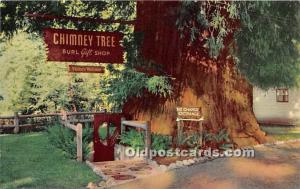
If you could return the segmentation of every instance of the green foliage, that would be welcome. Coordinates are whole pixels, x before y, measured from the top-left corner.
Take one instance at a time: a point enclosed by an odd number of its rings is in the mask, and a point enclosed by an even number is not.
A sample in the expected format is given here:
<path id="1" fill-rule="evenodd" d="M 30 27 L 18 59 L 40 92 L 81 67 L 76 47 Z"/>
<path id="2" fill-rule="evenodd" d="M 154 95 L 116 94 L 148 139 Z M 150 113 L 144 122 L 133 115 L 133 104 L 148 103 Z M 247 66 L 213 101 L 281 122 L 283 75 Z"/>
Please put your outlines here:
<path id="1" fill-rule="evenodd" d="M 130 129 L 129 131 L 123 132 L 120 136 L 120 144 L 126 145 L 131 147 L 135 149 L 143 149 L 144 147 L 144 134 L 141 132 L 139 132 L 134 129 Z"/>
<path id="2" fill-rule="evenodd" d="M 84 163 L 80 163 L 76 161 L 68 159 L 63 155 L 62 151 L 49 143 L 46 132 L 33 132 L 35 133 L 30 133 L 14 135 L 1 135 L 1 164 L 0 162 L 1 175 L 0 181 L 1 185 L 0 189 L 15 189 L 19 188 L 44 189 L 51 189 L 55 188 L 66 189 L 74 189 L 85 188 L 89 182 L 93 182 L 98 183 L 103 179 L 97 175 Z"/>
<path id="3" fill-rule="evenodd" d="M 212 133 L 205 133 L 204 136 L 204 140 L 207 141 L 213 141 L 219 143 L 222 141 L 229 142 L 230 142 L 229 135 L 225 129 L 223 129 L 219 131 L 216 134 Z"/>
<path id="4" fill-rule="evenodd" d="M 1 68 L 0 73 L 0 92 L 4 99 L 0 103 L 1 111 L 11 114 L 16 111 L 20 112 L 24 114 L 29 114 L 39 112 L 54 112 L 63 109 L 71 111 L 84 111 L 97 110 L 102 103 L 103 105 L 103 99 L 99 97 L 100 89 L 99 81 L 102 76 L 95 74 L 69 74 L 67 71 L 67 66 L 62 63 L 56 63 L 52 62 L 46 63 L 46 54 L 41 38 L 24 33 L 19 33 L 6 42 L 0 44 L 2 51 L 0 58 L 0 64 Z"/>
<path id="5" fill-rule="evenodd" d="M 119 109 L 126 101 L 128 99 L 132 97 L 139 97 L 143 95 L 147 91 L 151 93 L 162 97 L 166 97 L 172 93 L 172 88 L 169 77 L 163 76 L 149 76 L 144 73 L 135 70 L 130 68 L 126 68 L 120 71 L 115 69 L 111 68 L 110 72 L 111 76 L 104 79 L 100 81 L 102 88 L 106 89 L 103 90 L 103 94 L 108 96 L 108 102 L 112 104 L 115 109 Z"/>
<path id="6" fill-rule="evenodd" d="M 188 147 L 193 148 L 199 149 L 197 148 L 201 147 L 202 142 L 202 138 L 201 133 L 197 133 L 187 134 L 185 132 L 184 137 L 180 143 L 181 144 L 186 144 Z"/>
<path id="7" fill-rule="evenodd" d="M 107 25 L 97 24 L 90 22 L 76 22 L 60 19 L 56 19 L 52 21 L 42 21 L 25 16 L 25 13 L 32 13 L 61 16 L 85 17 L 111 19 L 124 19 L 133 20 L 135 17 L 136 8 L 135 7 L 136 2 L 130 1 L 125 2 L 117 1 L 119 2 L 111 1 L 91 1 L 73 0 L 71 1 L 19 1 L 5 1 L 0 3 L 1 13 L 1 29 L 5 36 L 10 37 L 12 36 L 20 30 L 30 33 L 36 33 L 41 34 L 42 29 L 46 27 L 82 29 L 87 30 L 106 30 L 104 31 L 121 30 L 126 31 L 130 27 L 118 24 Z"/>
<path id="8" fill-rule="evenodd" d="M 56 147 L 62 149 L 69 158 L 76 159 L 76 142 L 74 139 L 75 135 L 74 132 L 58 124 L 51 127 L 49 127 L 47 131 L 48 131 L 48 136 L 50 143 L 54 145 Z"/>
<path id="9" fill-rule="evenodd" d="M 227 3 L 222 1 L 218 2 L 208 1 L 204 2 L 188 1 L 184 1 L 178 10 L 177 17 L 176 25 L 181 34 L 182 38 L 186 37 L 188 42 L 192 44 L 191 48 L 199 48 L 199 51 L 207 52 L 210 57 L 217 59 L 221 51 L 224 47 L 224 40 L 228 33 L 232 32 L 234 28 L 230 25 L 232 21 L 237 18 L 237 14 L 238 12 L 235 4 L 231 3 Z M 228 15 L 226 18 L 226 13 Z"/>
<path id="10" fill-rule="evenodd" d="M 29 32 L 36 32 L 40 33 L 41 29 L 46 27 L 87 29 L 89 30 L 122 31 L 125 35 L 124 40 L 124 44 L 126 51 L 126 68 L 119 66 L 111 66 L 110 75 L 104 75 L 101 83 L 101 87 L 105 91 L 100 91 L 98 86 L 98 92 L 95 84 L 93 89 L 86 87 L 86 80 L 83 82 L 73 82 L 67 87 L 65 82 L 63 87 L 58 85 L 57 90 L 44 90 L 50 96 L 42 95 L 46 98 L 41 98 L 37 92 L 35 99 L 29 99 L 31 91 L 26 90 L 24 100 L 14 104 L 24 104 L 19 108 L 15 108 L 23 112 L 46 111 L 49 103 L 54 103 L 54 109 L 61 107 L 75 111 L 88 110 L 95 108 L 95 104 L 99 103 L 99 96 L 101 97 L 100 102 L 106 106 L 111 106 L 106 108 L 110 110 L 112 106 L 115 110 L 120 108 L 128 98 L 141 96 L 146 89 L 151 93 L 160 96 L 165 97 L 171 93 L 171 86 L 169 80 L 166 76 L 149 76 L 134 69 L 134 67 L 139 66 L 145 67 L 148 63 L 137 59 L 137 44 L 138 36 L 133 36 L 133 27 L 113 24 L 111 25 L 101 26 L 86 22 L 81 23 L 59 20 L 44 22 L 37 22 L 33 19 L 24 19 L 23 15 L 27 12 L 35 12 L 42 14 L 76 16 L 80 17 L 84 16 L 117 19 L 134 19 L 136 15 L 135 2 L 107 2 L 69 1 L 65 2 L 62 1 L 58 2 L 2 2 L 3 18 L 2 29 L 7 36 L 12 36 L 13 33 L 19 29 Z M 83 81 L 79 79 L 72 76 L 72 80 Z M 38 84 L 43 88 L 44 84 Z M 102 102 L 108 99 L 108 103 Z M 71 79 L 65 79 L 62 81 L 67 81 Z M 46 105 L 40 102 L 46 102 Z M 14 25 L 17 21 L 18 25 Z M 29 111 L 27 107 L 31 107 Z M 96 92 L 91 94 L 91 91 Z"/>
<path id="11" fill-rule="evenodd" d="M 172 86 L 171 86 L 168 78 L 163 76 L 152 76 L 154 77 L 149 77 L 146 83 L 146 89 L 151 93 L 156 94 L 154 95 L 159 95 L 163 97 L 166 97 L 170 95 L 172 91 Z"/>
<path id="12" fill-rule="evenodd" d="M 299 67 L 299 49 L 297 49 L 297 44 L 299 44 L 300 36 L 300 12 L 300 2 L 240 2 L 239 5 L 240 9 L 241 27 L 238 33 L 236 33 L 236 39 L 238 47 L 237 52 L 239 70 L 254 84 L 262 88 L 274 87 L 293 86 L 297 85 L 297 80 L 300 72 Z"/>
<path id="13" fill-rule="evenodd" d="M 1 2 L 1 29 L 7 36 L 11 36 L 20 29 L 24 30 L 28 32 L 37 32 L 39 33 L 43 30 L 41 29 L 47 27 L 68 26 L 72 26 L 78 28 L 84 29 L 85 28 L 94 29 L 98 27 L 96 24 L 88 23 L 71 23 L 64 20 L 60 20 L 40 22 L 39 20 L 29 18 L 25 16 L 24 17 L 25 13 L 35 13 L 52 15 L 63 16 L 61 15 L 78 16 L 87 16 L 96 17 L 101 16 L 101 11 L 105 8 L 108 3 L 104 1 L 84 1 L 86 2 L 78 1 L 30 1 L 24 2 L 12 1 Z"/>
<path id="14" fill-rule="evenodd" d="M 225 150 L 231 148 L 233 148 L 233 145 L 230 140 L 228 132 L 227 133 L 226 129 L 221 129 L 223 130 L 220 130 L 216 133 L 212 133 L 204 132 L 203 137 L 203 139 L 205 143 L 206 144 L 210 143 L 210 145 L 214 145 L 215 146 L 219 149 Z"/>
<path id="15" fill-rule="evenodd" d="M 297 126 L 276 125 L 260 125 L 261 129 L 269 136 L 273 138 L 277 141 L 287 141 L 291 140 L 300 139 L 300 128 L 297 124 Z"/>
<path id="16" fill-rule="evenodd" d="M 238 68 L 248 79 L 253 84 L 262 88 L 279 87 L 287 87 L 296 86 L 299 78 L 300 68 L 299 51 L 298 47 L 300 38 L 300 2 L 251 1 L 238 1 L 234 2 L 218 1 L 213 1 L 199 2 L 190 1 L 183 2 L 178 12 L 177 26 L 183 37 L 190 38 L 189 43 L 194 44 L 190 46 L 198 51 L 205 52 L 211 57 L 215 59 L 220 58 L 220 54 L 227 48 L 232 53 L 225 56 L 233 56 Z M 233 32 L 235 41 L 226 43 L 226 40 Z"/>
<path id="17" fill-rule="evenodd" d="M 19 107 L 19 109 L 21 112 L 21 114 L 31 114 L 35 112 L 35 111 L 39 111 L 43 112 L 46 108 L 44 104 L 42 104 L 38 105 L 38 103 L 42 94 L 40 89 L 42 87 L 38 80 L 38 77 L 41 77 L 41 71 L 37 69 L 38 64 L 35 60 L 31 65 L 27 65 L 25 68 L 26 71 L 24 80 L 24 84 L 22 88 L 20 89 L 19 98 L 14 102 L 15 106 Z"/>
<path id="18" fill-rule="evenodd" d="M 82 137 L 83 143 L 86 143 L 87 145 L 91 142 L 93 141 L 93 127 L 92 123 L 88 124 L 85 124 L 85 126 L 82 131 Z"/>
<path id="19" fill-rule="evenodd" d="M 1 2 L 1 28 L 6 37 L 12 37 L 18 31 L 26 31 L 30 33 L 37 33 L 41 35 L 42 28 L 49 27 L 59 28 L 95 30 L 98 31 L 120 31 L 125 34 L 124 41 L 124 47 L 128 41 L 132 40 L 130 36 L 133 32 L 133 26 L 116 24 L 102 25 L 86 22 L 75 22 L 64 20 L 45 21 L 41 22 L 37 19 L 24 17 L 25 12 L 42 14 L 71 16 L 82 17 L 100 17 L 106 19 L 115 19 L 132 20 L 136 17 L 136 2 L 109 2 L 103 1 L 99 2 L 83 1 L 58 1 L 56 2 Z M 55 79 L 60 78 L 61 82 L 52 82 L 56 85 L 54 89 L 43 90 L 42 98 L 38 93 L 34 99 L 29 99 L 31 91 L 24 91 L 26 95 L 23 100 L 15 104 L 21 103 L 23 107 L 15 107 L 8 98 L 4 105 L 11 107 L 5 108 L 9 111 L 35 112 L 36 111 L 49 111 L 50 103 L 52 107 L 51 111 L 63 108 L 72 111 L 81 111 L 98 110 L 100 105 L 105 106 L 106 109 L 110 110 L 109 103 L 106 101 L 108 97 L 106 93 L 101 92 L 99 84 L 100 76 L 94 78 L 95 74 L 76 74 L 67 76 L 65 67 L 60 69 L 62 70 L 57 69 Z M 136 95 L 127 90 L 125 91 L 113 90 L 109 90 L 110 94 L 116 96 L 112 97 L 112 101 L 119 106 L 125 101 L 121 96 L 125 93 L 127 97 Z M 46 85 L 39 83 L 42 90 L 46 86 L 53 86 L 48 82 L 52 80 L 43 72 L 40 74 L 47 80 Z M 112 75 L 105 74 L 101 77 L 108 78 L 108 80 L 119 79 Z M 163 90 L 160 85 L 156 85 L 150 89 L 156 93 L 155 87 L 157 87 L 159 92 Z M 116 84 L 118 86 L 111 88 L 118 89 L 120 83 L 116 82 L 108 82 L 112 85 Z M 147 79 L 145 78 L 144 86 L 151 86 L 154 81 L 147 85 Z M 131 53 L 126 53 L 126 59 L 130 59 Z M 129 79 L 125 75 L 121 84 L 126 83 L 125 79 Z M 39 56 L 40 62 L 46 61 Z M 20 93 L 14 93 L 17 99 L 21 99 L 16 96 Z M 136 51 L 135 45 L 134 48 L 131 52 Z M 132 79 L 139 77 L 139 74 Z M 39 63 L 38 68 L 42 66 Z M 46 51 L 42 48 L 43 53 Z M 138 84 L 136 81 L 134 84 Z"/>
<path id="20" fill-rule="evenodd" d="M 154 132 L 151 136 L 151 148 L 158 151 L 159 150 L 166 150 L 170 149 L 170 148 L 172 141 L 171 136 L 164 135 L 160 134 L 156 134 Z"/>
<path id="21" fill-rule="evenodd" d="M 134 129 L 130 129 L 130 130 L 125 132 L 120 135 L 120 144 L 123 144 L 131 147 L 137 149 L 143 149 L 145 144 L 144 142 L 145 140 L 143 132 L 140 132 Z M 152 133 L 151 136 L 151 149 L 158 150 L 167 150 L 170 148 L 171 144 L 171 136 L 164 135 Z"/>
<path id="22" fill-rule="evenodd" d="M 57 123 L 57 124 L 53 126 L 49 126 L 47 130 L 50 143 L 64 151 L 68 158 L 76 159 L 77 155 L 76 140 L 76 136 L 75 132 L 69 129 L 64 127 Z M 92 142 L 93 138 L 93 130 L 89 127 L 87 127 L 83 129 L 82 136 L 82 141 L 83 155 L 86 160 L 87 156 L 91 150 L 90 148 L 89 150 L 89 143 Z"/>

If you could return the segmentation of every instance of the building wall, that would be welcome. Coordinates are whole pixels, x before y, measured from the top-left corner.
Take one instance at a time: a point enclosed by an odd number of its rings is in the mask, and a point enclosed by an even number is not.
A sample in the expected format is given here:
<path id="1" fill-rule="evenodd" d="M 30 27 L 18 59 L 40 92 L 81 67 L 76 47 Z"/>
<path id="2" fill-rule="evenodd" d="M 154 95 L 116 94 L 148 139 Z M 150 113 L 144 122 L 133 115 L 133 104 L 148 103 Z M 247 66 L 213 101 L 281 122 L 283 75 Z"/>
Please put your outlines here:
<path id="1" fill-rule="evenodd" d="M 262 90 L 254 87 L 253 92 L 253 109 L 257 119 L 260 122 L 275 124 L 296 124 L 300 122 L 300 89 L 288 89 L 289 95 L 289 102 L 276 102 L 276 89 L 271 89 L 267 91 Z"/>

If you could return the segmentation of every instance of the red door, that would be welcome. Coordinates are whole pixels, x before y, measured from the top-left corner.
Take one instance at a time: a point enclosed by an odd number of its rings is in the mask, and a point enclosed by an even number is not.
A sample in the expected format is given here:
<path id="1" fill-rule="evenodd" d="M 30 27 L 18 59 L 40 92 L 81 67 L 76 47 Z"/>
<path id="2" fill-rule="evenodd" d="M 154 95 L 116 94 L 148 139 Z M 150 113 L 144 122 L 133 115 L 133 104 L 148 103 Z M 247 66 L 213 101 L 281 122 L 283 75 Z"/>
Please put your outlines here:
<path id="1" fill-rule="evenodd" d="M 94 146 L 94 160 L 95 162 L 102 161 L 113 161 L 114 159 L 114 146 L 117 141 L 117 138 L 120 133 L 121 125 L 121 119 L 123 116 L 123 114 L 116 114 L 100 113 L 94 115 L 94 140 L 93 138 Z"/>

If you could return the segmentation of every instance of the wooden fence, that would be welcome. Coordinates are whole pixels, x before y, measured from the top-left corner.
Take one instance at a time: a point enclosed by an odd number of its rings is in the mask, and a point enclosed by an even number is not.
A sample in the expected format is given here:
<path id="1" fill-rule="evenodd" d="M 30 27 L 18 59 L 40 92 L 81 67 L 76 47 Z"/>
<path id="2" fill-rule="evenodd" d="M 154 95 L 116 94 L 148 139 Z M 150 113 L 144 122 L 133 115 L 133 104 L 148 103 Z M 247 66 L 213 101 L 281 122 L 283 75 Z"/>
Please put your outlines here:
<path id="1" fill-rule="evenodd" d="M 0 116 L 0 129 L 7 128 L 14 128 L 14 133 L 18 133 L 20 131 L 20 127 L 37 126 L 48 125 L 52 122 L 46 121 L 42 122 L 38 121 L 34 123 L 26 123 L 25 119 L 31 119 L 42 118 L 47 120 L 55 118 L 60 122 L 62 126 L 66 127 L 76 132 L 77 154 L 77 161 L 83 162 L 82 136 L 82 130 L 83 126 L 82 123 L 94 122 L 94 114 L 99 113 L 105 113 L 103 112 L 64 112 L 62 113 L 39 114 L 35 115 L 18 115 L 16 112 L 14 116 Z M 150 122 L 132 121 L 127 121 L 124 119 L 122 119 L 121 124 L 121 132 L 124 131 L 125 127 L 128 126 L 144 129 L 145 131 L 145 149 L 147 153 L 147 158 L 149 158 L 149 152 L 151 144 L 151 129 Z M 24 123 L 20 123 L 23 121 Z M 7 123 L 9 124 L 2 124 Z"/>
<path id="2" fill-rule="evenodd" d="M 94 120 L 93 115 L 96 113 L 104 113 L 102 112 L 67 112 L 63 113 L 53 113 L 47 114 L 25 115 L 19 115 L 16 113 L 12 116 L 0 116 L 0 129 L 10 128 L 14 128 L 14 133 L 19 133 L 21 127 L 39 126 L 43 126 L 51 124 L 53 122 L 53 118 L 62 123 L 60 124 L 75 131 L 76 132 L 77 154 L 77 161 L 82 161 L 83 159 L 82 140 L 82 127 L 83 127 L 82 123 L 94 122 L 92 121 Z M 28 120 L 31 120 L 31 122 L 32 123 L 28 123 Z M 42 118 L 45 121 L 41 121 Z M 33 120 L 33 122 L 32 119 L 36 119 L 37 120 Z"/>
<path id="3" fill-rule="evenodd" d="M 16 112 L 14 115 L 10 116 L 0 116 L 0 129 L 7 128 L 14 128 L 15 133 L 19 132 L 20 127 L 41 126 L 49 125 L 49 124 L 53 123 L 53 119 L 55 119 L 60 120 L 60 119 L 63 115 L 67 117 L 70 121 L 70 123 L 74 123 L 78 122 L 83 123 L 89 122 L 93 122 L 93 115 L 96 113 L 104 113 L 102 112 L 66 112 L 65 114 L 63 113 L 38 114 L 34 115 L 18 115 Z"/>

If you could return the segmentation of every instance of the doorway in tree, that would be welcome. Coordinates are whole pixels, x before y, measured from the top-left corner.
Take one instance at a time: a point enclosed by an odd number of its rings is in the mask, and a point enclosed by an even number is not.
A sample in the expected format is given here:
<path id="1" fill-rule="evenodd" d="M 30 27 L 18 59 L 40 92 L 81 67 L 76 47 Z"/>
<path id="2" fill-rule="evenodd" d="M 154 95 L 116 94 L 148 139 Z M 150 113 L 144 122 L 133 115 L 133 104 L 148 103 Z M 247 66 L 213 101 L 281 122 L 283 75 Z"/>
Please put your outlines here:
<path id="1" fill-rule="evenodd" d="M 95 162 L 104 161 L 113 161 L 114 159 L 114 147 L 118 139 L 119 133 L 120 135 L 121 125 L 121 118 L 124 117 L 123 114 L 116 114 L 118 113 L 110 114 L 104 113 L 94 114 L 94 140 L 93 138 L 94 146 L 94 160 Z"/>

